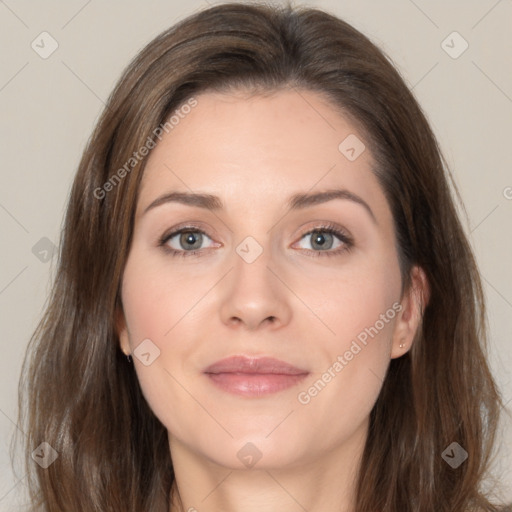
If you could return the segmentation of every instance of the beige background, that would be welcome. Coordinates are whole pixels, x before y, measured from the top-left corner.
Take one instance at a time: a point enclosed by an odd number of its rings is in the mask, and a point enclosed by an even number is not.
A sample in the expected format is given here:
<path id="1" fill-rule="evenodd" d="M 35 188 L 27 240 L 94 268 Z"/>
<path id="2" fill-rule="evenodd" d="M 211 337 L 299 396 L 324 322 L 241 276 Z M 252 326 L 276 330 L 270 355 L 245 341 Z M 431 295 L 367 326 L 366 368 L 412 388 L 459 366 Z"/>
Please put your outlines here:
<path id="1" fill-rule="evenodd" d="M 23 473 L 14 477 L 9 465 L 9 441 L 15 428 L 17 384 L 24 350 L 43 309 L 56 258 L 41 262 L 49 242 L 58 243 L 60 227 L 69 190 L 83 147 L 121 71 L 144 44 L 177 21 L 212 2 L 202 1 L 155 0 L 143 2 L 85 0 L 32 2 L 17 0 L 0 1 L 0 42 L 2 46 L 0 74 L 1 143 L 0 230 L 2 241 L 0 277 L 1 344 L 0 370 L 0 511 L 17 510 L 25 491 Z M 466 205 L 467 217 L 463 219 L 482 271 L 488 303 L 492 343 L 491 363 L 509 411 L 512 407 L 512 273 L 510 264 L 512 251 L 512 35 L 512 2 L 508 0 L 458 0 L 453 2 L 418 0 L 355 0 L 349 1 L 319 0 L 308 3 L 340 16 L 366 34 L 389 54 L 422 105 L 440 141 Z M 502 437 L 495 471 L 503 473 L 504 495 L 512 501 L 512 430 L 509 419 Z M 58 49 L 45 60 L 31 47 L 32 41 L 40 53 L 51 49 L 49 36 L 39 36 L 46 30 L 58 44 Z M 464 40 L 470 45 L 459 57 L 452 58 L 464 48 Z M 455 30 L 461 35 L 447 38 Z"/>

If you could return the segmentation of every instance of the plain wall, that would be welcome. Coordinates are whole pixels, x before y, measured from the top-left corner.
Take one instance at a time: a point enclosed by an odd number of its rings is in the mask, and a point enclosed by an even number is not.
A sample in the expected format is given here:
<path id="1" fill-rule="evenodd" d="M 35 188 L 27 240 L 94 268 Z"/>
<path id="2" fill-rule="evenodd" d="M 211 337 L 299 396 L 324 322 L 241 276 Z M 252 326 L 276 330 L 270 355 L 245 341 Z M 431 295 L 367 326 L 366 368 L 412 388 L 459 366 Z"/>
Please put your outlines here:
<path id="1" fill-rule="evenodd" d="M 89 2 L 85 0 L 32 2 L 11 0 L 0 3 L 1 65 L 0 69 L 1 149 L 0 226 L 3 250 L 0 274 L 1 347 L 0 368 L 0 511 L 17 510 L 25 491 L 23 473 L 16 478 L 10 469 L 9 444 L 17 419 L 17 388 L 24 351 L 45 305 L 56 257 L 44 260 L 51 255 L 51 243 L 57 244 L 69 189 L 86 142 L 120 73 L 147 42 L 177 21 L 212 2 L 175 0 Z M 465 204 L 467 216 L 462 218 L 482 272 L 488 304 L 491 341 L 491 364 L 508 409 L 512 413 L 512 269 L 512 148 L 512 3 L 507 1 L 461 0 L 451 2 L 418 0 L 360 1 L 319 0 L 308 3 L 342 17 L 371 38 L 391 57 L 421 104 L 439 140 Z M 512 501 L 512 430 L 509 419 L 504 425 L 495 472 L 502 475 L 505 497 Z M 40 33 L 47 32 L 58 42 L 58 49 L 45 60 L 30 46 L 39 44 L 39 52 L 51 49 L 49 37 Z M 466 40 L 468 48 L 458 57 Z"/>

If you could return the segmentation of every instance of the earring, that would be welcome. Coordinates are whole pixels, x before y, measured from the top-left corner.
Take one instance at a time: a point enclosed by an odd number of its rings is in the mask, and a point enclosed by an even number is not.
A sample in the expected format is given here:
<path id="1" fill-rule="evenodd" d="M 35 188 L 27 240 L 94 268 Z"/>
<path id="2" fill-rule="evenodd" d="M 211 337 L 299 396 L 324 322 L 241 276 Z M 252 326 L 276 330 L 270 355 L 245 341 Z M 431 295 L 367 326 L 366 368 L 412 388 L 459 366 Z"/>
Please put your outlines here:
<path id="1" fill-rule="evenodd" d="M 126 355 L 128 363 L 131 363 L 132 361 L 131 355 L 129 354 L 127 355 Z"/>
<path id="2" fill-rule="evenodd" d="M 405 345 L 402 343 L 398 346 L 401 348 L 404 348 Z"/>

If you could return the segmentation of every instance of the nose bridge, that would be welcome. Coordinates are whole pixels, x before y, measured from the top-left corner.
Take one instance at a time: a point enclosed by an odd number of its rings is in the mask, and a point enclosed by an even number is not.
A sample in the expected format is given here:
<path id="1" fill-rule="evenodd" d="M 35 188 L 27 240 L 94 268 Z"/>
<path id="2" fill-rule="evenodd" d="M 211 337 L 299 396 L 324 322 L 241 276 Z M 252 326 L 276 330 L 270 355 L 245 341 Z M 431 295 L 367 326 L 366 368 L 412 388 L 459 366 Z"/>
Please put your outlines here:
<path id="1" fill-rule="evenodd" d="M 274 287 L 271 282 L 272 274 L 268 268 L 273 266 L 272 259 L 272 252 L 270 246 L 270 237 L 259 236 L 261 243 L 254 237 L 250 235 L 244 238 L 235 248 L 236 256 L 234 260 L 234 274 L 233 278 L 237 287 L 241 287 L 243 292 L 243 287 L 249 288 L 254 292 L 261 293 L 262 291 L 271 292 Z"/>

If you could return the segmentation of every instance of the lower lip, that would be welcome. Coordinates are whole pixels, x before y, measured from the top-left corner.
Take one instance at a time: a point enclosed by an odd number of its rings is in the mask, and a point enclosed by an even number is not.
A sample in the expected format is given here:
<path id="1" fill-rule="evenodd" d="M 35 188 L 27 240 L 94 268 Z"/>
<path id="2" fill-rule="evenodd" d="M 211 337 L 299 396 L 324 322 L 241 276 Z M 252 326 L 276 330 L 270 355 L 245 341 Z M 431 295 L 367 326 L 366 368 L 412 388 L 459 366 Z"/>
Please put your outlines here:
<path id="1" fill-rule="evenodd" d="M 206 374 L 213 383 L 220 388 L 230 393 L 250 397 L 258 397 L 281 391 L 292 387 L 305 378 L 307 374 L 294 375 L 278 374 L 254 374 L 232 373 L 224 373 L 212 374 Z"/>

